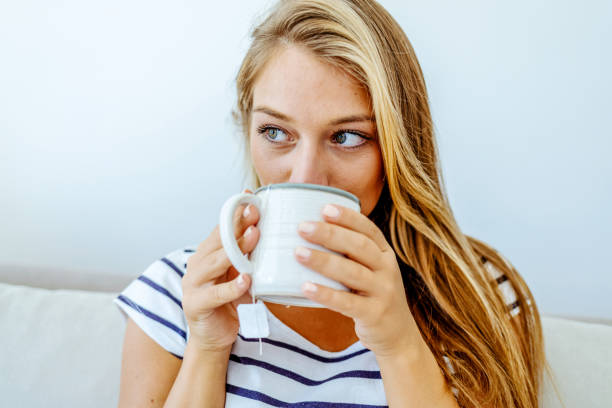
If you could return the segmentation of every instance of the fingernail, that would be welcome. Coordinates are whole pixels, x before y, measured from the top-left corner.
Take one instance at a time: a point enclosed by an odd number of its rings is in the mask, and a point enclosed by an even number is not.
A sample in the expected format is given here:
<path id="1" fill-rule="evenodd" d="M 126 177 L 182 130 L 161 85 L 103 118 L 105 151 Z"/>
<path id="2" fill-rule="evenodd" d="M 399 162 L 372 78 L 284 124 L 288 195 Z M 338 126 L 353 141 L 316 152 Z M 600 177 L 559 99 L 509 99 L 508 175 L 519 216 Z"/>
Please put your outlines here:
<path id="1" fill-rule="evenodd" d="M 317 291 L 317 286 L 310 282 L 305 282 L 302 286 L 302 290 L 308 292 L 313 293 Z"/>
<path id="2" fill-rule="evenodd" d="M 295 251 L 296 255 L 300 258 L 304 259 L 305 260 L 309 258 L 311 254 L 311 251 L 307 248 L 300 246 L 298 246 Z"/>
<path id="3" fill-rule="evenodd" d="M 249 216 L 250 212 L 250 205 L 246 205 L 248 206 L 244 209 L 243 213 L 243 217 L 246 218 Z"/>
<path id="4" fill-rule="evenodd" d="M 245 282 L 245 280 L 243 274 L 240 274 L 237 280 L 238 287 L 239 286 L 244 286 Z"/>
<path id="5" fill-rule="evenodd" d="M 338 208 L 332 205 L 328 204 L 324 206 L 323 210 L 323 214 L 331 218 L 335 218 L 339 216 L 340 212 Z"/>
<path id="6" fill-rule="evenodd" d="M 298 229 L 298 230 L 307 234 L 309 234 L 313 232 L 315 228 L 315 224 L 311 222 L 303 222 L 299 224 Z"/>
<path id="7" fill-rule="evenodd" d="M 248 227 L 244 234 L 245 237 L 249 236 L 252 232 L 254 227 L 252 225 Z"/>

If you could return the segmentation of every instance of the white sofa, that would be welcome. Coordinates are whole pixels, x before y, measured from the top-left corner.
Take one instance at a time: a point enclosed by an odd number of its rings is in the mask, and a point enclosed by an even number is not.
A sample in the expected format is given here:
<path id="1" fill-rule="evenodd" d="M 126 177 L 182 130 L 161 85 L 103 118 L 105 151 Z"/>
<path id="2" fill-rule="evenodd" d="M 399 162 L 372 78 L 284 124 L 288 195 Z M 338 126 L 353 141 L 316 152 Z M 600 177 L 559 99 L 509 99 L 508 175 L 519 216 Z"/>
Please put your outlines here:
<path id="1" fill-rule="evenodd" d="M 73 271 L 44 271 L 27 268 L 0 267 L 0 407 L 33 408 L 62 408 L 69 407 L 108 408 L 117 406 L 120 376 L 121 352 L 125 323 L 125 317 L 112 302 L 113 297 L 132 279 L 127 277 L 82 275 Z M 567 408 L 612 408 L 612 322 L 588 322 L 545 316 L 543 320 L 547 354 L 562 398 Z M 544 388 L 543 408 L 561 407 L 548 380 Z"/>

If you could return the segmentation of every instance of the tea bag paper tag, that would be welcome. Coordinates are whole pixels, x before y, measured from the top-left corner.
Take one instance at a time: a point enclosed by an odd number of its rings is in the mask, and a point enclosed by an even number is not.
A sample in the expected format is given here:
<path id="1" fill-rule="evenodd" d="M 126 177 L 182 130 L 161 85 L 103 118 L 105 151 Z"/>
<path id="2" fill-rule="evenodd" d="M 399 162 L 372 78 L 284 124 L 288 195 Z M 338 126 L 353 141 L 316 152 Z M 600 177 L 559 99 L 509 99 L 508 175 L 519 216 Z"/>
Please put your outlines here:
<path id="1" fill-rule="evenodd" d="M 257 303 L 247 304 L 241 304 L 237 306 L 238 315 L 240 327 L 239 332 L 246 338 L 266 338 L 270 334 L 267 316 L 265 306 L 261 301 Z"/>

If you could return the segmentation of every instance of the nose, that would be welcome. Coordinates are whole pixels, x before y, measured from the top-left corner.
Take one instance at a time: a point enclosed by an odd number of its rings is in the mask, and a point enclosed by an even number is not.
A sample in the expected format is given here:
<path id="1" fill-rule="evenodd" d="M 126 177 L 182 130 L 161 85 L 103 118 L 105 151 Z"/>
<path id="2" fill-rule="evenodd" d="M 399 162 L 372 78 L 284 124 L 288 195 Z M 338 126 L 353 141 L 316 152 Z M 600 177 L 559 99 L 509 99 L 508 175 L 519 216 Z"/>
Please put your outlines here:
<path id="1" fill-rule="evenodd" d="M 328 185 L 327 163 L 317 144 L 304 142 L 298 145 L 294 151 L 294 155 L 289 182 L 298 183 L 306 183 L 324 185 Z"/>

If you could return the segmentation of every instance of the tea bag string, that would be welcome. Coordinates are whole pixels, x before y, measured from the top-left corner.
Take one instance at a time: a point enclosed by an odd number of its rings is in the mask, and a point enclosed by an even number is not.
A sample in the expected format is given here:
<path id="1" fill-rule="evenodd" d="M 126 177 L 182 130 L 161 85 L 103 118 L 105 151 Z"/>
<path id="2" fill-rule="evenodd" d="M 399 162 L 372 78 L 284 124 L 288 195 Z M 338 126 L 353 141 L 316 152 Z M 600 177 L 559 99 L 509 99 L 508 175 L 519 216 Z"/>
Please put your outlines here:
<path id="1" fill-rule="evenodd" d="M 262 356 L 263 354 L 262 339 L 260 335 L 259 340 L 259 355 Z M 255 305 L 256 303 L 254 292 L 255 291 L 251 290 L 252 296 L 252 304 Z M 261 334 L 261 327 L 259 326 L 259 322 L 257 318 L 256 321 L 258 333 L 259 331 Z"/>

